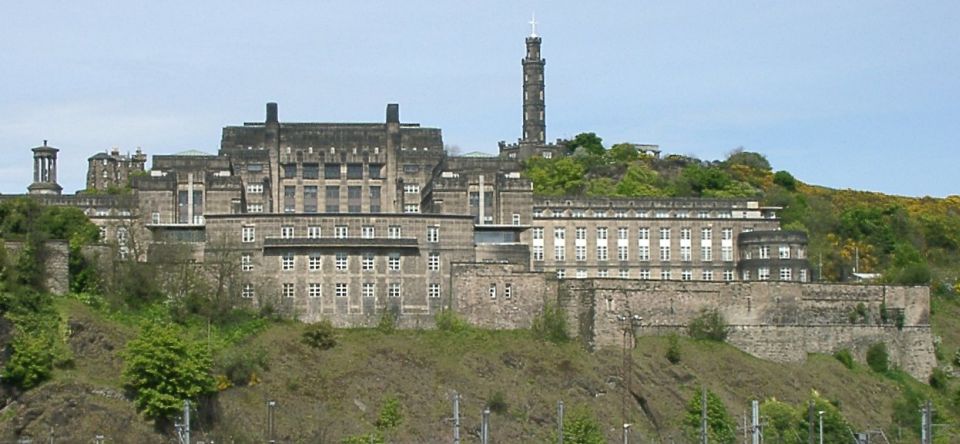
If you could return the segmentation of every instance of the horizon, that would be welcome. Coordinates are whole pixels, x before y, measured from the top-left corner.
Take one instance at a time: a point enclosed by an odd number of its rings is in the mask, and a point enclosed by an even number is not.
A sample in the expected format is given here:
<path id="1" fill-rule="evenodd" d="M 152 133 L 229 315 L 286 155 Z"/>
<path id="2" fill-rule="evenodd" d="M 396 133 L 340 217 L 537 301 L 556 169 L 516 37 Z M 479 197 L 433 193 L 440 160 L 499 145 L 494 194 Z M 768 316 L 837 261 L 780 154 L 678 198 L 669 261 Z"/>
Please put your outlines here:
<path id="1" fill-rule="evenodd" d="M 877 1 L 868 9 L 822 2 L 745 5 L 600 4 L 531 1 L 520 4 L 504 1 L 479 5 L 413 3 L 315 4 L 297 1 L 293 7 L 264 10 L 255 2 L 226 2 L 80 6 L 40 2 L 10 7 L 11 24 L 0 35 L 11 47 L 0 55 L 0 71 L 7 80 L 0 87 L 0 140 L 9 160 L 0 170 L 0 193 L 24 194 L 32 178 L 31 149 L 46 140 L 60 151 L 58 175 L 66 193 L 85 188 L 87 157 L 115 148 L 125 153 L 140 147 L 149 156 L 195 150 L 216 154 L 222 127 L 262 120 L 266 102 L 278 102 L 281 122 L 382 122 L 386 103 L 400 103 L 401 120 L 442 129 L 445 144 L 467 152 L 496 153 L 498 141 L 514 142 L 521 134 L 521 60 L 533 10 L 546 61 L 546 139 L 571 138 L 581 132 L 595 132 L 607 147 L 622 142 L 657 144 L 663 152 L 717 161 L 738 147 L 765 155 L 775 170 L 786 170 L 805 183 L 839 189 L 853 189 L 897 195 L 943 197 L 960 194 L 948 179 L 960 157 L 955 146 L 960 137 L 960 45 L 952 32 L 960 7 L 948 1 L 917 6 Z"/>

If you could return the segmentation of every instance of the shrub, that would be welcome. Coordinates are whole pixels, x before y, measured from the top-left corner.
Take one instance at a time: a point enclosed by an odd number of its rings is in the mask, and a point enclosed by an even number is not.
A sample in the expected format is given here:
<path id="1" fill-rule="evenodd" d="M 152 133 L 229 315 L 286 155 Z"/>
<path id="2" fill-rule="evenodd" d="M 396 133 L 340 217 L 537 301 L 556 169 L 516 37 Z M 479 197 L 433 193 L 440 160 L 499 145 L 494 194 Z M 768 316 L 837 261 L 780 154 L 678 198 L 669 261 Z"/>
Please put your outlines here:
<path id="1" fill-rule="evenodd" d="M 867 363 L 872 370 L 879 373 L 884 373 L 888 371 L 888 362 L 889 356 L 885 343 L 880 342 L 873 345 L 867 350 L 866 359 Z"/>
<path id="2" fill-rule="evenodd" d="M 930 386 L 938 390 L 942 391 L 946 390 L 948 383 L 949 376 L 945 371 L 938 367 L 933 370 L 930 376 L 928 381 Z"/>
<path id="3" fill-rule="evenodd" d="M 791 191 L 795 191 L 796 187 L 796 179 L 789 172 L 785 171 L 777 171 L 773 177 L 773 183 L 781 186 L 786 189 Z"/>
<path id="4" fill-rule="evenodd" d="M 563 443 L 584 444 L 603 444 L 607 442 L 599 423 L 590 413 L 586 408 L 574 408 L 565 417 L 563 423 Z"/>
<path id="5" fill-rule="evenodd" d="M 502 391 L 497 391 L 490 396 L 486 403 L 486 407 L 492 412 L 499 414 L 503 414 L 507 412 L 508 408 L 508 404 L 505 398 L 505 396 Z"/>
<path id="6" fill-rule="evenodd" d="M 724 342 L 728 336 L 729 328 L 723 315 L 717 309 L 702 309 L 697 317 L 690 321 L 688 328 L 688 334 L 695 339 L 702 339 L 720 342 Z"/>
<path id="7" fill-rule="evenodd" d="M 833 356 L 848 369 L 853 369 L 854 365 L 854 361 L 853 357 L 851 353 L 848 349 L 842 349 L 835 352 Z"/>
<path id="8" fill-rule="evenodd" d="M 231 385 L 238 386 L 243 386 L 251 384 L 256 378 L 256 372 L 267 368 L 267 353 L 261 348 L 248 348 L 240 346 L 225 350 L 218 358 L 218 366 Z"/>
<path id="9" fill-rule="evenodd" d="M 680 362 L 681 358 L 680 351 L 679 340 L 676 335 L 671 335 L 668 339 L 669 344 L 667 350 L 665 354 L 666 359 L 672 364 L 676 364 Z"/>
<path id="10" fill-rule="evenodd" d="M 378 418 L 375 424 L 378 430 L 382 432 L 394 429 L 401 424 L 403 419 L 402 414 L 400 401 L 395 396 L 389 396 L 383 401 Z"/>
<path id="11" fill-rule="evenodd" d="M 383 311 L 376 327 L 378 331 L 384 334 L 391 334 L 397 329 L 398 308 L 394 306 Z"/>
<path id="12" fill-rule="evenodd" d="M 456 333 L 468 330 L 470 326 L 467 322 L 459 317 L 456 313 L 451 310 L 443 310 L 435 314 L 435 322 L 438 330 Z"/>
<path id="13" fill-rule="evenodd" d="M 49 338 L 44 335 L 35 335 L 24 333 L 17 333 L 11 344 L 12 354 L 5 366 L 2 376 L 3 380 L 23 389 L 28 389 L 35 386 L 49 377 L 51 373 L 55 356 Z"/>
<path id="14" fill-rule="evenodd" d="M 534 336 L 539 339 L 557 343 L 562 343 L 569 340 L 569 336 L 567 332 L 567 323 L 566 314 L 563 309 L 555 304 L 546 304 L 542 312 L 534 318 L 531 329 Z"/>
<path id="15" fill-rule="evenodd" d="M 736 436 L 736 428 L 722 400 L 714 392 L 707 390 L 707 430 L 709 442 L 734 444 Z M 690 442 L 694 442 L 699 434 L 701 419 L 702 392 L 698 389 L 686 406 L 686 413 L 683 419 L 683 424 Z"/>
<path id="16" fill-rule="evenodd" d="M 148 417 L 162 421 L 168 419 L 180 411 L 183 399 L 197 401 L 201 396 L 215 392 L 216 387 L 214 379 L 210 373 L 212 361 L 205 347 L 184 338 L 184 332 L 174 325 L 153 321 L 143 327 L 138 337 L 130 341 L 122 354 L 124 361 L 122 376 L 124 387 L 134 393 L 135 406 Z"/>
<path id="17" fill-rule="evenodd" d="M 336 332 L 331 322 L 323 318 L 320 322 L 308 325 L 302 336 L 302 341 L 306 344 L 314 348 L 325 350 L 332 348 L 337 344 Z"/>

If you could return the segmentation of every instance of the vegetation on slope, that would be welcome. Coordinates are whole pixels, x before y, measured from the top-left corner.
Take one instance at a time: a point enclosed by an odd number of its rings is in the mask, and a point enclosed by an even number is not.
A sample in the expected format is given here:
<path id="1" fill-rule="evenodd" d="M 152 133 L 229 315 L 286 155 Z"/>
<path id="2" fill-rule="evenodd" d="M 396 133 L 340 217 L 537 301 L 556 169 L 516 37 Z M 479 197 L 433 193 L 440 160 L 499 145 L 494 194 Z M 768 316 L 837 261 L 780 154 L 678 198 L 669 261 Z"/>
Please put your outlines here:
<path id="1" fill-rule="evenodd" d="M 938 294 L 956 294 L 960 288 L 960 196 L 951 196 L 945 199 L 891 196 L 880 193 L 831 189 L 805 184 L 786 171 L 775 171 L 763 155 L 736 149 L 721 161 L 706 161 L 686 156 L 670 155 L 663 158 L 641 155 L 631 144 L 616 144 L 605 150 L 600 138 L 591 132 L 577 135 L 567 146 L 571 155 L 551 159 L 535 158 L 527 160 L 524 174 L 534 182 L 534 192 L 540 195 L 574 195 L 620 197 L 754 197 L 766 205 L 782 207 L 780 213 L 783 229 L 808 232 L 810 241 L 809 256 L 816 270 L 822 269 L 822 279 L 828 281 L 847 281 L 854 272 L 881 273 L 885 282 L 907 284 L 931 284 Z"/>

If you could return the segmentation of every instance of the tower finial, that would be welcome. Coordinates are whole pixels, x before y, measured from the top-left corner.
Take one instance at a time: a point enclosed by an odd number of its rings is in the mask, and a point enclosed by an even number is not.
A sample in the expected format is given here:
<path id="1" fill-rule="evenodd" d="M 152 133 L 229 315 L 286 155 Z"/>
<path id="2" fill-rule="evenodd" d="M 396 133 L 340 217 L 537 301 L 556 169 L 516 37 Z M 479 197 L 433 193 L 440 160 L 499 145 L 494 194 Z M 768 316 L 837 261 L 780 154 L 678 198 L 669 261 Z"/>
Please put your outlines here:
<path id="1" fill-rule="evenodd" d="M 536 27 L 537 23 L 535 19 L 535 12 L 534 14 L 533 12 L 531 21 L 529 23 L 531 26 L 531 32 L 530 37 L 538 37 L 537 33 L 536 32 Z"/>

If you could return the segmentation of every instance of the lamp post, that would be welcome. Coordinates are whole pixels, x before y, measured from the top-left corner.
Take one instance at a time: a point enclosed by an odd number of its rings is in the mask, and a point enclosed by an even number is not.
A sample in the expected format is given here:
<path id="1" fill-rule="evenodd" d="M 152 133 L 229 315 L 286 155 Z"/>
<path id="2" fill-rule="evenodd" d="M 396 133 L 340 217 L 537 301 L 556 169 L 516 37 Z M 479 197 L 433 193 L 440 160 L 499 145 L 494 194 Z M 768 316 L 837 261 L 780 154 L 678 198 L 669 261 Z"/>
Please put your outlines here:
<path id="1" fill-rule="evenodd" d="M 819 424 L 819 444 L 823 444 L 823 417 L 824 411 L 820 410 L 819 412 L 818 410 Z"/>

